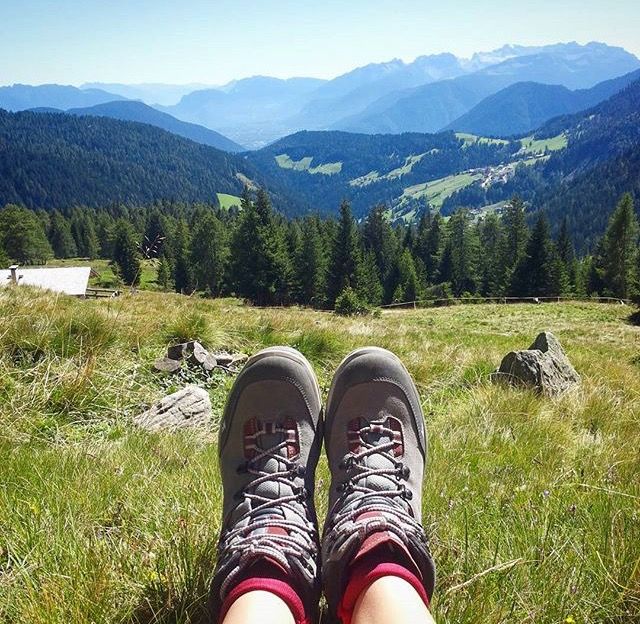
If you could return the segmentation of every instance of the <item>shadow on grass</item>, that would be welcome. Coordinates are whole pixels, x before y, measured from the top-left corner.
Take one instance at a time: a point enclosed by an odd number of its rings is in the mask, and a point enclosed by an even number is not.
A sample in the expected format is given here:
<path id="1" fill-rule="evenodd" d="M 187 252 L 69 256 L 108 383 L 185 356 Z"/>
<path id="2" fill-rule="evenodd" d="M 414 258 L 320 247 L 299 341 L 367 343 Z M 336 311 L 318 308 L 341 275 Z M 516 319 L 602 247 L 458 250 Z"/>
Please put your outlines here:
<path id="1" fill-rule="evenodd" d="M 182 558 L 180 574 L 174 583 L 170 580 L 150 582 L 144 590 L 140 601 L 127 624 L 212 624 L 208 607 L 209 587 L 215 565 L 216 541 L 210 541 L 195 558 L 187 557 Z"/>
<path id="2" fill-rule="evenodd" d="M 636 326 L 640 326 L 640 310 L 637 310 L 631 314 L 627 319 L 629 323 Z"/>

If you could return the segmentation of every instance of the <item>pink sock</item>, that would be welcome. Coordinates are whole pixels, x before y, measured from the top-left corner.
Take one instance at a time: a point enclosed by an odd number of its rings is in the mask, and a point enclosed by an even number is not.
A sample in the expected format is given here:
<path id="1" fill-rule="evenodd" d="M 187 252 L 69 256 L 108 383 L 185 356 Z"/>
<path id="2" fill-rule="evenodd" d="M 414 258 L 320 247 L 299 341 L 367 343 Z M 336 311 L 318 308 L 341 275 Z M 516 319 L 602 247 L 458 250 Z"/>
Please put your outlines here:
<path id="1" fill-rule="evenodd" d="M 275 595 L 285 602 L 292 614 L 296 624 L 312 624 L 306 615 L 303 601 L 288 579 L 287 574 L 276 565 L 267 561 L 252 567 L 251 575 L 241 580 L 227 595 L 222 606 L 220 616 L 220 622 L 222 622 L 233 603 L 244 594 L 254 591 L 265 591 Z"/>
<path id="2" fill-rule="evenodd" d="M 406 556 L 385 544 L 381 543 L 361 557 L 356 555 L 342 600 L 338 608 L 338 614 L 343 624 L 350 624 L 356 603 L 361 593 L 377 580 L 386 576 L 394 576 L 402 579 L 410 584 L 417 592 L 427 607 L 429 607 L 429 598 L 415 566 Z"/>

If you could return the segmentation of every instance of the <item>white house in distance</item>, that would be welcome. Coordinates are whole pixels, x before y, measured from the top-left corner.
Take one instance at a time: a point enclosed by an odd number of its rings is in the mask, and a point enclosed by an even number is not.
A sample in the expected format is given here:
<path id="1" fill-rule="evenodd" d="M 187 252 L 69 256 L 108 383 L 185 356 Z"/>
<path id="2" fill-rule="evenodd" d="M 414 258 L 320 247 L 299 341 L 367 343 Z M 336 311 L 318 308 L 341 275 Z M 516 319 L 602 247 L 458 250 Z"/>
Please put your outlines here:
<path id="1" fill-rule="evenodd" d="M 0 287 L 27 285 L 65 294 L 85 297 L 91 272 L 91 267 L 63 267 L 41 268 L 20 268 L 15 264 L 7 270 L 0 270 Z"/>

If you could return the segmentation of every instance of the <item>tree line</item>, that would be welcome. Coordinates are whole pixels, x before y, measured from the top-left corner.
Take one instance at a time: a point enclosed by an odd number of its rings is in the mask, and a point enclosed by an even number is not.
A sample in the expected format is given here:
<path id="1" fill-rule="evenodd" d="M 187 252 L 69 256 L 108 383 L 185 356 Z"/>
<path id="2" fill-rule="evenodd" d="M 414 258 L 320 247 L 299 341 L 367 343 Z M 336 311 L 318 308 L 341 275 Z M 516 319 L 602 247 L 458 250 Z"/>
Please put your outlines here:
<path id="1" fill-rule="evenodd" d="M 566 218 L 555 240 L 543 213 L 530 222 L 523 202 L 515 196 L 500 214 L 489 213 L 478 219 L 462 209 L 446 219 L 437 213 L 425 212 L 417 223 L 391 226 L 385 206 L 374 207 L 363 221 L 356 221 L 347 202 L 343 202 L 336 218 L 322 218 L 314 214 L 289 221 L 273 209 L 267 192 L 245 190 L 240 209 L 223 210 L 213 205 L 164 203 L 138 208 L 118 206 L 102 209 L 79 208 L 49 213 L 8 204 L 0 213 L 0 264 L 16 261 L 23 264 L 44 263 L 51 258 L 108 258 L 124 284 L 138 285 L 144 258 L 157 263 L 157 284 L 160 289 L 186 293 L 201 291 L 210 296 L 236 295 L 258 305 L 298 304 L 323 309 L 346 306 L 355 311 L 386 304 L 430 298 L 528 296 L 610 296 L 624 298 L 636 297 L 640 290 L 639 227 L 631 195 L 623 196 L 611 217 L 605 233 L 591 256 L 576 255 Z"/>

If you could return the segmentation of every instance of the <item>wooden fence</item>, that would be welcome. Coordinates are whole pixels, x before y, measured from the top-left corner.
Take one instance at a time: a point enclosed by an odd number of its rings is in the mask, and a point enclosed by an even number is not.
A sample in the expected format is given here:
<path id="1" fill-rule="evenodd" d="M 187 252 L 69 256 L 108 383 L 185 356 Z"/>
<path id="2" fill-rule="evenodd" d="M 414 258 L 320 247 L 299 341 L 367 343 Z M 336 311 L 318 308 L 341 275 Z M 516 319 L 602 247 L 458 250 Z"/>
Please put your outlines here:
<path id="1" fill-rule="evenodd" d="M 409 308 L 435 307 L 465 304 L 505 304 L 528 303 L 535 304 L 550 303 L 573 302 L 589 302 L 628 305 L 632 300 L 610 297 L 500 297 L 464 297 L 458 298 L 425 299 L 407 302 L 396 303 L 381 305 L 380 308 L 398 308 L 402 309 Z"/>

